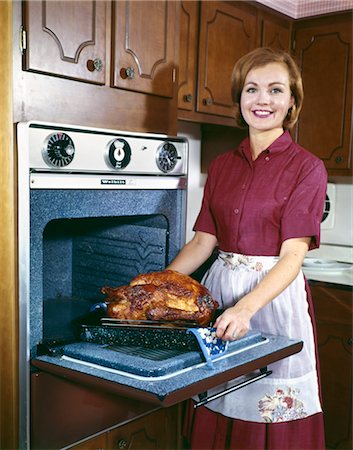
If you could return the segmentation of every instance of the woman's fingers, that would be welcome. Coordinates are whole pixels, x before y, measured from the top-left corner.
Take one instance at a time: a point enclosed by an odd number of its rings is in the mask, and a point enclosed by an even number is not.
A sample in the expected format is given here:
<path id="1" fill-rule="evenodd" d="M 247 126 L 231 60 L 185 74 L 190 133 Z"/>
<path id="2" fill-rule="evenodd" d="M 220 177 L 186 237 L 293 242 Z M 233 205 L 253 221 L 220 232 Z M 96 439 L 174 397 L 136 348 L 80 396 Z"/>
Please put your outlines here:
<path id="1" fill-rule="evenodd" d="M 231 309 L 226 310 L 222 315 L 218 317 L 215 323 L 216 333 L 217 337 L 221 339 L 226 340 L 233 341 L 241 338 L 248 332 L 249 328 L 249 321 L 241 316 L 241 314 L 237 314 L 237 311 L 230 308 Z"/>

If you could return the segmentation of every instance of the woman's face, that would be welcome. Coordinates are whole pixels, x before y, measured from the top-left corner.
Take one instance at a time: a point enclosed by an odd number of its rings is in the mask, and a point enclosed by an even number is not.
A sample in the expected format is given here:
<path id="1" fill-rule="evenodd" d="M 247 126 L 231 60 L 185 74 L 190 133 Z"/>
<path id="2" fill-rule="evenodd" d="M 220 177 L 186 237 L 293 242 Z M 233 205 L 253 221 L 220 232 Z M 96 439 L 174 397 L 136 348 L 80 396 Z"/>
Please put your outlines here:
<path id="1" fill-rule="evenodd" d="M 294 100 L 291 94 L 290 88 L 289 75 L 286 66 L 280 63 L 270 63 L 270 64 L 250 70 L 246 77 L 241 96 L 240 106 L 243 117 L 250 129 L 261 131 L 266 131 L 279 128 L 283 128 L 283 122 L 288 112 L 288 109 L 294 104 Z"/>

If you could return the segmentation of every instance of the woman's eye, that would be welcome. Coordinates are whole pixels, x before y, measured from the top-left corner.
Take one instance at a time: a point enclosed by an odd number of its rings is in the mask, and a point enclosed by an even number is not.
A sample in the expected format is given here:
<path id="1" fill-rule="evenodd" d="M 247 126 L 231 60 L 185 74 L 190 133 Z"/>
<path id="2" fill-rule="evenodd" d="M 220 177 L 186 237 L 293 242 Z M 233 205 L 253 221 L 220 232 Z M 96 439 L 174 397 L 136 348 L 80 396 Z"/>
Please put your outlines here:
<path id="1" fill-rule="evenodd" d="M 254 87 L 251 87 L 247 88 L 246 92 L 249 93 L 255 93 L 256 92 L 256 88 Z"/>
<path id="2" fill-rule="evenodd" d="M 282 89 L 278 88 L 273 88 L 271 91 L 271 93 L 278 94 L 276 93 L 281 93 L 283 92 Z"/>

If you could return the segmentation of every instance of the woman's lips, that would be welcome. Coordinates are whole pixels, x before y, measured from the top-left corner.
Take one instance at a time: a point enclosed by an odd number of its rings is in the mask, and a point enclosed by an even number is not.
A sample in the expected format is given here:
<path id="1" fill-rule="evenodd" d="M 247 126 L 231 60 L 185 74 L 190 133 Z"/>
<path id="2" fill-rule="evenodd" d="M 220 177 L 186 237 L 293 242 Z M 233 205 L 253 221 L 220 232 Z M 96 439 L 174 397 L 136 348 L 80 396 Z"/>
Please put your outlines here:
<path id="1" fill-rule="evenodd" d="M 261 118 L 265 118 L 269 117 L 272 113 L 272 111 L 256 110 L 252 111 L 252 113 L 257 117 Z"/>

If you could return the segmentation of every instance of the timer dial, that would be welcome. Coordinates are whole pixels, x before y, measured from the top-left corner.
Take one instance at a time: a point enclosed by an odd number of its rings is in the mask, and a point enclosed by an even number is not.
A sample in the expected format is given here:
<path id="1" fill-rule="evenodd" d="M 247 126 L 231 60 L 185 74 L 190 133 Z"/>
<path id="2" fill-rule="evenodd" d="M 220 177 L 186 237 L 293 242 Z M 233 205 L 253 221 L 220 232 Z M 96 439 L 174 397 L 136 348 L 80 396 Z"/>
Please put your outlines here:
<path id="1" fill-rule="evenodd" d="M 59 167 L 64 167 L 70 164 L 74 157 L 75 151 L 75 147 L 73 142 L 69 135 L 65 133 L 59 132 L 50 134 L 45 141 L 44 146 L 42 150 L 42 156 L 46 163 L 52 166 Z"/>
<path id="2" fill-rule="evenodd" d="M 178 159 L 181 159 L 178 155 L 176 147 L 172 143 L 168 142 L 165 142 L 159 146 L 157 150 L 156 158 L 156 162 L 158 167 L 162 172 L 167 173 L 171 171 L 175 168 Z"/>
<path id="3" fill-rule="evenodd" d="M 116 169 L 122 169 L 126 167 L 130 163 L 131 157 L 131 149 L 129 144 L 123 139 L 115 139 L 108 144 L 106 155 L 106 160 L 108 164 L 112 167 Z"/>

